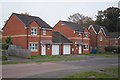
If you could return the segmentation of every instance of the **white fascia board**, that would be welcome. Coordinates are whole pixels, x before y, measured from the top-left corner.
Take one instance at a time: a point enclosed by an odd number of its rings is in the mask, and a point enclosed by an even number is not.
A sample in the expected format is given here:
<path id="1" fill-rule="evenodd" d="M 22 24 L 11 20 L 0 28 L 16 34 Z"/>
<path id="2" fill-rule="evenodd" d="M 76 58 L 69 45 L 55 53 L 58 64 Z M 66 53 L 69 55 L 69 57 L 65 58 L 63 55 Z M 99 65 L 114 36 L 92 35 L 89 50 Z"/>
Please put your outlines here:
<path id="1" fill-rule="evenodd" d="M 96 34 L 97 34 L 97 33 L 92 25 L 91 25 L 88 27 L 88 31 L 91 27 Z"/>
<path id="2" fill-rule="evenodd" d="M 53 29 L 45 28 L 40 28 L 43 29 L 47 30 L 51 30 Z"/>
<path id="3" fill-rule="evenodd" d="M 106 36 L 105 32 L 103 28 L 101 28 L 98 33 L 98 35 L 101 31 L 102 33 L 102 29 L 105 36 Z"/>

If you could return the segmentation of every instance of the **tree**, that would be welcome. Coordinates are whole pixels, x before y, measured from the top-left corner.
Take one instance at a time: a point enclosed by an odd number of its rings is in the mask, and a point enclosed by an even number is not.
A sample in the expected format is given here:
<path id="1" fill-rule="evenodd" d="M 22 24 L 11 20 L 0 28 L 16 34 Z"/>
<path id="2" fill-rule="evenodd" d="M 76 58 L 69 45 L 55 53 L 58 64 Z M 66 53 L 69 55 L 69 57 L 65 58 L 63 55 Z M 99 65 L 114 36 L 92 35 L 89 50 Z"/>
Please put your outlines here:
<path id="1" fill-rule="evenodd" d="M 85 26 L 89 26 L 90 24 L 94 24 L 94 20 L 93 22 L 92 18 L 88 17 L 89 16 L 84 16 L 79 13 L 76 13 L 74 14 L 69 17 L 68 18 L 69 21 L 72 22 L 77 23 L 84 27 Z"/>
<path id="2" fill-rule="evenodd" d="M 7 45 L 8 44 L 12 44 L 12 42 L 11 37 L 7 37 L 6 40 Z"/>
<path id="3" fill-rule="evenodd" d="M 23 13 L 20 14 L 27 15 L 31 15 L 27 12 Z"/>
<path id="4" fill-rule="evenodd" d="M 110 32 L 114 32 L 118 31 L 119 27 L 120 28 L 119 24 L 120 26 L 120 9 L 115 7 L 110 7 L 105 10 L 103 12 L 102 10 L 100 11 L 98 11 L 98 13 L 96 17 L 97 17 L 96 22 L 95 20 L 95 24 L 102 25 L 100 26 L 105 26 L 108 30 Z"/>

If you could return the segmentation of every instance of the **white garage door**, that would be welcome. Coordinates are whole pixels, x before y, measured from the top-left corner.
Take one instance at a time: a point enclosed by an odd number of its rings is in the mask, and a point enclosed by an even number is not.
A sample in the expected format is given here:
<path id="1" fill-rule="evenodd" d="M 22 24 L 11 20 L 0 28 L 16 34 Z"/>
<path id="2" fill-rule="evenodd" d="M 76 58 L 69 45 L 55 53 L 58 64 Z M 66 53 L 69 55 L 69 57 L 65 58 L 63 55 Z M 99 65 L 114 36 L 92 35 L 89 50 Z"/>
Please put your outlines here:
<path id="1" fill-rule="evenodd" d="M 70 54 L 70 45 L 63 45 L 63 54 Z"/>
<path id="2" fill-rule="evenodd" d="M 59 45 L 52 45 L 52 55 L 59 55 Z"/>

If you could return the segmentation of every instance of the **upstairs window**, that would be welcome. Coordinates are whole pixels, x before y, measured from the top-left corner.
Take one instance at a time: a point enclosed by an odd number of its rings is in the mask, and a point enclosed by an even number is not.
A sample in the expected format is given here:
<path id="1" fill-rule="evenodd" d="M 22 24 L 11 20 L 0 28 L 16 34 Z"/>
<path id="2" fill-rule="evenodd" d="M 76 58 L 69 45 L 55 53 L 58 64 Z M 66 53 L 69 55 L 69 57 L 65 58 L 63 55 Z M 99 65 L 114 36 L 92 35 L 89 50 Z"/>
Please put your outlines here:
<path id="1" fill-rule="evenodd" d="M 37 28 L 32 28 L 31 31 L 31 35 L 37 35 Z"/>
<path id="2" fill-rule="evenodd" d="M 101 35 L 100 37 L 100 41 L 104 40 L 103 39 Z"/>
<path id="3" fill-rule="evenodd" d="M 43 30 L 43 35 L 46 35 L 46 30 Z"/>
<path id="4" fill-rule="evenodd" d="M 88 38 L 88 35 L 86 34 L 84 34 L 84 38 Z"/>

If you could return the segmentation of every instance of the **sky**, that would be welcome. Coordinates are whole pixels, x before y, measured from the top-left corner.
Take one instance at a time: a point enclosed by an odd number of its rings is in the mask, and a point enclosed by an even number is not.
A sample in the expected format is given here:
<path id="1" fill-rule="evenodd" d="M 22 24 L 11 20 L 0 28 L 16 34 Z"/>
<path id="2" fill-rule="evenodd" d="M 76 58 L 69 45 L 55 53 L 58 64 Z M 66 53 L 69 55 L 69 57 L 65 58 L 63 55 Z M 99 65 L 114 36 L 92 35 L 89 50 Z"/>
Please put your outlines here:
<path id="1" fill-rule="evenodd" d="M 106 8 L 114 6 L 114 7 L 118 7 L 118 1 L 110 1 L 112 2 L 106 1 L 102 1 L 98 2 L 92 1 L 91 2 L 85 1 L 87 2 L 83 1 L 78 2 L 73 0 L 71 1 L 70 1 L 54 2 L 56 1 L 48 2 L 41 1 L 43 2 L 37 2 L 36 0 L 34 1 L 25 2 L 23 1 L 19 2 L 15 1 L 9 2 L 0 2 L 0 12 L 1 10 L 0 15 L 1 15 L 0 18 L 0 30 L 3 27 L 4 23 L 4 21 L 8 19 L 13 12 L 16 13 L 24 13 L 26 12 L 33 16 L 37 16 L 44 20 L 46 22 L 52 27 L 60 20 L 64 20 L 67 21 L 69 16 L 75 14 L 75 13 L 79 13 L 83 15 L 88 16 L 95 20 L 96 17 L 95 16 L 99 10 L 105 10 Z"/>

